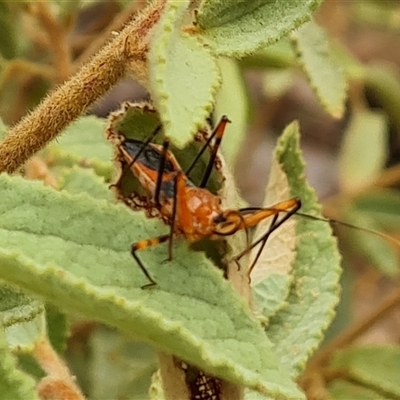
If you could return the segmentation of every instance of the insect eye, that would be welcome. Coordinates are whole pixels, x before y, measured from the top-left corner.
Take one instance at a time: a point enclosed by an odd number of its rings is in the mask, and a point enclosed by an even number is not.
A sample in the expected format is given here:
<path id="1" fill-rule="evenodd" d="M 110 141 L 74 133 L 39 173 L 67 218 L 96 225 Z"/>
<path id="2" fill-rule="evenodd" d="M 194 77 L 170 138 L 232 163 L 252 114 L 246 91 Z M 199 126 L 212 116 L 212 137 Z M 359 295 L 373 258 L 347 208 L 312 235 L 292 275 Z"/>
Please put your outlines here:
<path id="1" fill-rule="evenodd" d="M 219 224 L 216 228 L 214 232 L 215 233 L 222 236 L 226 236 L 234 234 L 237 230 L 236 224 L 235 224 L 232 222 L 226 222 Z"/>
<path id="2" fill-rule="evenodd" d="M 218 216 L 214 218 L 214 222 L 217 224 L 215 231 L 216 234 L 224 236 L 231 235 L 235 233 L 238 229 L 240 224 L 240 217 L 234 212 L 232 212 L 228 211 L 227 213 L 218 215 Z"/>
<path id="3" fill-rule="evenodd" d="M 223 223 L 227 221 L 226 217 L 222 214 L 219 214 L 215 217 L 214 217 L 213 221 L 217 224 Z"/>

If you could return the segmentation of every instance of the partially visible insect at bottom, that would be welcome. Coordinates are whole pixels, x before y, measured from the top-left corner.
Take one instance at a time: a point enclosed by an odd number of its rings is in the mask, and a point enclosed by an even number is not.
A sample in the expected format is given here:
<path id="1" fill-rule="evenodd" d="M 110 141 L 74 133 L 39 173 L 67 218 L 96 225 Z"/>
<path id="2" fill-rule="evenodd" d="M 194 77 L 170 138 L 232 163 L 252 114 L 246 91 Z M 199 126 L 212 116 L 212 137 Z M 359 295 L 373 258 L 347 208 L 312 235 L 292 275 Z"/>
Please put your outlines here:
<path id="1" fill-rule="evenodd" d="M 196 400 L 221 400 L 221 380 L 217 378 L 207 374 L 197 368 L 187 364 L 184 362 L 180 362 L 180 368 L 184 371 L 185 375 L 185 381 L 190 393 L 191 399 Z"/>
<path id="2" fill-rule="evenodd" d="M 156 209 L 161 217 L 170 225 L 170 233 L 132 243 L 131 254 L 150 283 L 141 288 L 155 287 L 156 283 L 137 254 L 139 251 L 168 241 L 168 261 L 173 259 L 173 236 L 183 236 L 188 242 L 193 243 L 205 238 L 214 240 L 235 234 L 243 229 L 249 239 L 249 230 L 267 218 L 272 218 L 269 228 L 265 233 L 234 258 L 236 262 L 259 244 L 259 248 L 247 272 L 249 277 L 261 254 L 267 241 L 271 234 L 294 214 L 317 220 L 333 223 L 337 223 L 354 228 L 360 228 L 351 224 L 300 213 L 301 203 L 300 198 L 293 198 L 278 203 L 268 208 L 257 207 L 234 209 L 222 209 L 221 204 L 221 199 L 206 188 L 216 159 L 218 150 L 227 125 L 230 121 L 227 117 L 223 116 L 204 145 L 187 170 L 184 172 L 173 154 L 169 149 L 169 141 L 165 137 L 162 146 L 151 142 L 160 130 L 160 125 L 145 142 L 119 136 L 117 150 L 123 165 L 121 178 L 125 170 L 131 170 L 147 193 L 150 198 L 147 207 Z M 190 180 L 189 175 L 195 165 L 208 147 L 211 147 L 210 157 L 199 187 Z M 372 233 L 381 233 L 361 228 Z M 112 186 L 118 187 L 119 182 Z"/>

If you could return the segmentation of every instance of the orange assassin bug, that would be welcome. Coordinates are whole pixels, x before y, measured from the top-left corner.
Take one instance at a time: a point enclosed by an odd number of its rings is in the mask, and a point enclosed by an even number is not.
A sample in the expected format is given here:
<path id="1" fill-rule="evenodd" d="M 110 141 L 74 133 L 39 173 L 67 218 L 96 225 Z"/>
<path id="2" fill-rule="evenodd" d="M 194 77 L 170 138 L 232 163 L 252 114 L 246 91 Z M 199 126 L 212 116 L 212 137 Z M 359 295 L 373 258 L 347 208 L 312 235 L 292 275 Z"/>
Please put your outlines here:
<path id="1" fill-rule="evenodd" d="M 273 220 L 267 233 L 236 257 L 237 260 L 260 243 L 260 249 L 249 270 L 249 275 L 254 267 L 270 234 L 301 208 L 301 202 L 297 197 L 279 203 L 269 208 L 221 209 L 221 199 L 205 188 L 209 179 L 226 126 L 230 122 L 225 115 L 214 130 L 203 147 L 187 170 L 184 172 L 172 152 L 168 150 L 169 142 L 166 138 L 161 146 L 150 142 L 159 131 L 161 127 L 157 128 L 145 142 L 133 139 L 122 138 L 117 148 L 120 153 L 120 158 L 125 166 L 123 170 L 130 169 L 151 197 L 150 207 L 155 207 L 159 213 L 170 225 L 170 233 L 153 238 L 141 240 L 131 245 L 131 253 L 150 283 L 143 287 L 148 287 L 157 285 L 138 256 L 137 251 L 165 242 L 169 241 L 168 252 L 168 260 L 172 260 L 172 247 L 174 235 L 184 236 L 189 242 L 195 242 L 203 238 L 216 239 L 233 234 L 241 230 L 247 231 L 256 225 L 262 220 L 272 216 Z M 199 186 L 194 185 L 188 176 L 193 167 L 212 141 L 211 156 Z M 280 212 L 285 214 L 279 219 Z"/>
<path id="2" fill-rule="evenodd" d="M 222 209 L 220 198 L 206 188 L 226 126 L 230 121 L 224 115 L 185 173 L 169 148 L 169 141 L 165 138 L 162 145 L 155 144 L 151 142 L 162 127 L 158 126 L 146 141 L 131 139 L 119 136 L 117 143 L 117 149 L 122 167 L 121 179 L 125 170 L 131 170 L 151 199 L 137 204 L 133 203 L 134 208 L 145 208 L 149 211 L 157 210 L 158 214 L 170 227 L 170 233 L 153 238 L 141 240 L 131 245 L 131 254 L 150 283 L 142 287 L 155 287 L 156 283 L 147 270 L 137 254 L 138 251 L 169 241 L 168 260 L 172 260 L 172 247 L 174 235 L 183 236 L 192 243 L 204 238 L 215 240 L 225 236 L 230 236 L 241 230 L 245 230 L 248 238 L 248 230 L 267 218 L 272 217 L 271 223 L 267 232 L 232 259 L 237 262 L 242 257 L 259 244 L 259 249 L 248 270 L 249 277 L 261 254 L 270 235 L 294 214 L 311 219 L 358 229 L 378 235 L 400 246 L 398 242 L 386 234 L 340 221 L 300 213 L 301 203 L 300 198 L 293 198 L 278 203 L 268 208 L 252 207 L 237 209 Z M 190 180 L 189 175 L 194 166 L 213 140 L 210 157 L 200 184 L 197 186 Z M 112 186 L 118 187 L 120 179 Z M 109 136 L 112 141 L 116 139 Z"/>

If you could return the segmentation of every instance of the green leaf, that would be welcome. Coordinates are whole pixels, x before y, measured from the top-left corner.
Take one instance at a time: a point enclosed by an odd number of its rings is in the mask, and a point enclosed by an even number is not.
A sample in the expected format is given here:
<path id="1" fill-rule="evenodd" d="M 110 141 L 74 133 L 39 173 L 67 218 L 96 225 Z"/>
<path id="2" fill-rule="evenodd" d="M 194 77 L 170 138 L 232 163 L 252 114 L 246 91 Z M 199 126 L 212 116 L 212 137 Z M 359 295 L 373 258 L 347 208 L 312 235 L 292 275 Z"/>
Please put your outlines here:
<path id="1" fill-rule="evenodd" d="M 245 391 L 245 395 L 244 399 L 247 400 L 271 400 L 271 398 L 267 396 L 265 396 L 259 393 L 249 389 L 246 389 Z"/>
<path id="2" fill-rule="evenodd" d="M 92 116 L 86 116 L 81 118 L 67 128 L 59 139 L 44 150 L 44 155 L 48 164 L 64 165 L 70 167 L 77 165 L 88 167 L 92 167 L 98 175 L 102 176 L 109 181 L 111 178 L 111 165 L 110 161 L 112 157 L 111 148 L 104 137 L 105 120 Z"/>
<path id="3" fill-rule="evenodd" d="M 142 400 L 148 398 L 148 394 L 152 375 L 156 369 L 157 365 L 156 353 L 150 348 L 142 343 L 129 342 L 116 332 L 100 328 L 93 333 L 90 338 L 90 350 L 92 354 L 92 359 L 89 368 L 89 373 L 91 380 L 91 388 L 90 397 L 98 400 L 102 400 L 126 398 L 132 400 Z"/>
<path id="4" fill-rule="evenodd" d="M 361 385 L 354 383 L 346 382 L 348 381 L 338 379 L 333 381 L 328 387 L 328 391 L 332 399 L 333 400 L 388 400 L 393 398 L 390 396 L 386 397 L 383 394 L 367 388 Z"/>
<path id="5" fill-rule="evenodd" d="M 223 115 L 227 115 L 233 123 L 228 125 L 224 138 L 221 145 L 224 157 L 227 163 L 232 169 L 238 153 L 242 145 L 246 131 L 249 111 L 249 102 L 245 85 L 243 79 L 242 73 L 237 63 L 237 61 L 225 58 L 222 58 L 217 61 L 221 71 L 222 79 L 222 84 L 217 94 L 214 115 L 218 118 Z M 216 119 L 214 122 L 217 123 Z"/>
<path id="6" fill-rule="evenodd" d="M 354 24 L 360 25 L 362 30 L 366 24 L 369 29 L 378 29 L 390 34 L 391 30 L 394 33 L 398 33 L 400 26 L 397 17 L 397 8 L 395 8 L 396 4 L 391 2 L 373 1 L 367 1 L 362 3 L 354 2 L 351 6 L 351 13 L 354 17 Z"/>
<path id="7" fill-rule="evenodd" d="M 51 344 L 54 349 L 60 354 L 64 353 L 66 346 L 66 341 L 70 333 L 68 320 L 66 314 L 62 312 L 56 307 L 52 305 L 48 304 L 46 307 L 46 311 L 47 333 Z"/>
<path id="8" fill-rule="evenodd" d="M 332 55 L 329 39 L 324 30 L 312 21 L 310 21 L 299 28 L 298 31 L 292 34 L 292 39 L 298 55 L 299 63 L 306 74 L 311 86 L 324 109 L 335 118 L 341 118 L 345 110 L 345 104 L 348 84 L 344 73 L 341 67 Z"/>
<path id="9" fill-rule="evenodd" d="M 265 274 L 261 280 L 257 282 L 252 280 L 253 299 L 257 312 L 261 314 L 263 323 L 268 322 L 269 318 L 288 305 L 286 301 L 293 278 L 288 271 L 286 273 L 278 273 L 271 271 L 267 275 L 267 268 L 265 265 L 265 257 L 258 263 L 263 265 Z"/>
<path id="10" fill-rule="evenodd" d="M 1 282 L 0 287 L 0 325 L 4 330 L 4 334 L 9 348 L 14 351 L 27 352 L 33 351 L 34 343 L 45 334 L 44 313 L 44 307 L 41 302 L 22 293 L 20 289 Z"/>
<path id="11" fill-rule="evenodd" d="M 131 211 L 125 207 L 95 200 L 86 195 L 72 196 L 66 192 L 57 192 L 38 183 L 0 175 L 1 204 L 0 249 L 1 277 L 28 290 L 44 297 L 58 307 L 80 313 L 118 328 L 131 337 L 141 340 L 190 363 L 215 376 L 268 393 L 275 397 L 299 399 L 304 397 L 279 364 L 262 329 L 250 314 L 248 309 L 219 271 L 202 254 L 188 250 L 185 242 L 177 240 L 174 250 L 174 261 L 162 266 L 167 250 L 160 246 L 141 252 L 140 257 L 159 285 L 152 290 L 140 289 L 147 281 L 129 254 L 130 244 L 140 239 L 154 237 L 169 230 L 160 222 Z"/>
<path id="12" fill-rule="evenodd" d="M 39 400 L 35 390 L 36 385 L 33 379 L 16 368 L 16 361 L 15 359 L 7 348 L 4 332 L 0 325 L 0 391 L 2 399 L 25 400 L 28 399 Z"/>
<path id="13" fill-rule="evenodd" d="M 246 1 L 214 0 L 203 2 L 196 17 L 199 28 L 198 33 L 215 54 L 229 56 L 241 57 L 250 54 L 263 47 L 273 44 L 310 19 L 312 13 L 322 1 L 318 0 L 291 1 L 283 0 L 278 0 L 265 2 L 260 0 Z"/>
<path id="14" fill-rule="evenodd" d="M 204 126 L 205 119 L 209 116 L 212 110 L 215 95 L 220 83 L 219 72 L 214 59 L 206 48 L 199 43 L 198 38 L 181 32 L 181 24 L 190 1 L 186 0 L 178 2 L 168 2 L 160 20 L 154 29 L 150 50 L 148 55 L 150 86 L 152 96 L 159 114 L 166 134 L 175 144 L 181 148 L 187 144 L 198 130 Z"/>
<path id="15" fill-rule="evenodd" d="M 378 64 L 374 65 L 371 65 L 365 68 L 365 85 L 368 91 L 370 91 L 374 97 L 384 109 L 389 119 L 396 127 L 398 132 L 400 129 L 400 114 L 398 111 L 400 107 L 400 84 L 397 72 L 390 64 Z"/>
<path id="16" fill-rule="evenodd" d="M 288 69 L 297 65 L 296 55 L 290 42 L 285 37 L 276 43 L 263 48 L 252 54 L 240 60 L 240 65 L 245 68 L 260 69 L 274 68 L 277 69 Z"/>
<path id="17" fill-rule="evenodd" d="M 398 277 L 399 273 L 399 267 L 397 249 L 387 240 L 377 235 L 357 229 L 352 229 L 347 232 L 347 244 L 352 251 L 360 254 L 370 262 L 373 266 L 386 275 L 392 278 Z M 379 232 L 383 229 L 374 216 L 368 213 L 362 212 L 350 207 L 345 213 L 345 220 L 353 225 L 362 227 L 374 231 Z"/>
<path id="18" fill-rule="evenodd" d="M 284 95 L 290 88 L 294 84 L 295 72 L 291 69 L 271 69 L 263 75 L 262 85 L 265 95 L 269 98 L 278 99 Z"/>
<path id="19" fill-rule="evenodd" d="M 4 123 L 2 119 L 0 117 L 0 139 L 3 139 L 6 135 L 7 131 L 7 127 Z"/>
<path id="20" fill-rule="evenodd" d="M 0 1 L 0 30 L 1 34 L 0 49 L 0 56 L 8 60 L 16 57 L 17 53 L 17 29 L 18 24 L 15 23 L 19 20 L 10 11 L 10 5 L 5 1 Z"/>
<path id="21" fill-rule="evenodd" d="M 356 284 L 356 273 L 353 267 L 346 262 L 346 258 L 343 259 L 342 266 L 343 272 L 341 276 L 340 283 L 341 290 L 339 303 L 336 308 L 336 315 L 324 336 L 324 340 L 321 345 L 321 349 L 326 343 L 328 343 L 344 330 L 352 324 L 354 320 L 353 315 L 353 304 L 354 288 Z"/>
<path id="22" fill-rule="evenodd" d="M 267 243 L 267 248 L 257 262 L 251 274 L 251 284 L 254 291 L 254 299 L 261 313 L 267 318 L 269 318 L 288 305 L 286 300 L 288 296 L 293 279 L 292 272 L 292 267 L 296 258 L 296 220 L 292 218 L 287 221 L 278 229 L 272 233 Z M 263 203 L 263 207 L 269 207 L 279 202 L 291 198 L 291 189 L 289 183 L 288 178 L 279 158 L 275 155 L 272 162 L 269 180 L 265 193 L 265 197 Z M 255 230 L 254 241 L 263 236 L 270 228 L 271 220 L 269 219 L 260 222 Z M 259 250 L 257 246 L 251 253 L 250 258 L 250 262 L 255 259 Z M 293 128 L 291 133 L 294 134 L 296 128 Z"/>
<path id="23" fill-rule="evenodd" d="M 93 169 L 86 169 L 76 166 L 71 169 L 65 169 L 60 179 L 60 190 L 66 190 L 73 194 L 78 194 L 84 192 L 97 199 L 104 199 L 110 201 L 114 201 L 114 197 L 109 189 L 109 185 L 105 184 L 104 178 L 96 174 Z"/>
<path id="24" fill-rule="evenodd" d="M 368 74 L 368 67 L 361 62 L 346 48 L 341 44 L 335 41 L 330 41 L 330 55 L 343 70 L 347 76 L 348 80 L 353 81 L 363 81 L 367 78 Z"/>
<path id="25" fill-rule="evenodd" d="M 352 380 L 385 393 L 391 397 L 400 398 L 400 382 L 398 378 L 400 371 L 400 348 L 397 346 L 366 346 L 362 347 L 353 347 L 336 353 L 332 361 L 331 368 L 338 369 Z"/>
<path id="26" fill-rule="evenodd" d="M 202 28 L 209 29 L 209 28 L 222 26 L 231 21 L 237 20 L 245 14 L 253 12 L 266 2 L 263 0 L 238 0 L 233 3 L 228 0 L 207 0 L 202 2 L 201 6 L 198 11 L 196 17 L 197 17 L 197 21 Z"/>
<path id="27" fill-rule="evenodd" d="M 374 188 L 374 190 L 366 193 L 361 194 L 354 199 L 352 205 L 356 210 L 368 215 L 374 219 L 381 226 L 387 229 L 398 230 L 400 226 L 400 193 L 398 190 L 390 189 L 380 189 Z"/>
<path id="28" fill-rule="evenodd" d="M 372 183 L 378 177 L 385 165 L 387 157 L 387 134 L 386 119 L 383 113 L 364 110 L 355 110 L 349 125 L 345 133 L 339 156 L 339 178 L 341 187 L 346 191 L 356 191 Z"/>
<path id="29" fill-rule="evenodd" d="M 323 337 L 323 332 L 329 325 L 334 315 L 334 308 L 338 302 L 339 297 L 340 257 L 329 224 L 298 216 L 296 220 L 295 230 L 296 244 L 295 250 L 296 258 L 291 268 L 293 281 L 287 301 L 287 306 L 270 319 L 270 323 L 267 329 L 268 336 L 274 344 L 282 363 L 295 376 L 303 369 L 306 361 L 313 351 L 317 348 Z M 300 196 L 302 204 L 301 212 L 321 217 L 321 207 L 317 202 L 317 197 L 314 190 L 306 182 L 304 176 L 304 163 L 299 152 L 299 130 L 297 122 L 287 127 L 281 137 L 275 150 L 273 164 L 278 163 L 286 175 L 290 189 L 290 197 Z M 283 246 L 280 251 L 285 251 Z"/>

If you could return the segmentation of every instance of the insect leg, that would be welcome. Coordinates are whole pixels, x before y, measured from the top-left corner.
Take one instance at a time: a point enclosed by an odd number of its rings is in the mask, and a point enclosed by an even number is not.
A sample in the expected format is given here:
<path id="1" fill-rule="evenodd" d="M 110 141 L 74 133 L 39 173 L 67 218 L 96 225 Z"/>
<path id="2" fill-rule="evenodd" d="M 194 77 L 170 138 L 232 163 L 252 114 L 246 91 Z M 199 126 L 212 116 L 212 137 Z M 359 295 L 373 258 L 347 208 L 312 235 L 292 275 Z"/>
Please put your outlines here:
<path id="1" fill-rule="evenodd" d="M 169 145 L 169 141 L 168 139 L 164 139 L 162 151 L 162 157 L 161 157 L 158 170 L 157 179 L 154 197 L 155 201 L 155 203 L 160 209 L 161 205 L 160 200 L 160 195 L 162 180 L 163 175 L 164 171 L 165 163 L 166 158 Z"/>
<path id="2" fill-rule="evenodd" d="M 149 136 L 143 144 L 141 148 L 137 154 L 135 156 L 131 162 L 124 167 L 118 180 L 116 183 L 110 185 L 110 189 L 112 187 L 118 187 L 118 186 L 126 172 L 131 169 L 134 163 L 135 163 L 146 148 L 150 142 L 151 142 L 161 129 L 162 127 L 160 124 Z"/>
<path id="3" fill-rule="evenodd" d="M 168 260 L 171 261 L 173 257 L 172 251 L 173 249 L 173 238 L 175 230 L 176 220 L 177 211 L 178 203 L 177 199 L 178 185 L 178 180 L 181 175 L 177 174 L 174 178 L 174 185 L 173 202 L 173 206 L 171 220 L 168 249 Z"/>
<path id="4" fill-rule="evenodd" d="M 143 286 L 142 285 L 142 289 L 152 287 L 158 285 L 151 276 L 140 259 L 136 253 L 139 250 L 154 246 L 167 241 L 170 237 L 170 234 L 167 235 L 162 235 L 154 238 L 142 240 L 132 244 L 131 249 L 131 253 L 133 257 L 136 261 L 142 271 L 149 281 L 150 283 Z"/>
<path id="5" fill-rule="evenodd" d="M 208 139 L 205 144 L 195 158 L 192 163 L 186 171 L 186 175 L 188 175 L 200 158 L 215 136 L 215 141 L 211 150 L 210 160 L 207 165 L 206 170 L 203 177 L 199 187 L 204 188 L 206 185 L 211 174 L 212 169 L 214 164 L 218 149 L 220 145 L 226 126 L 230 121 L 227 116 L 223 116 Z"/>
<path id="6" fill-rule="evenodd" d="M 256 256 L 252 262 L 248 272 L 249 276 L 257 262 L 264 248 L 267 241 L 271 234 L 299 210 L 301 206 L 301 202 L 294 198 L 291 202 L 295 202 L 293 208 L 289 210 L 279 210 L 273 217 L 271 225 L 266 233 L 260 238 L 253 243 L 238 255 L 234 259 L 236 262 L 255 247 L 261 243 L 261 244 Z M 282 218 L 278 220 L 279 213 L 284 212 L 286 213 Z M 250 210 L 248 209 L 242 209 L 245 210 Z"/>

